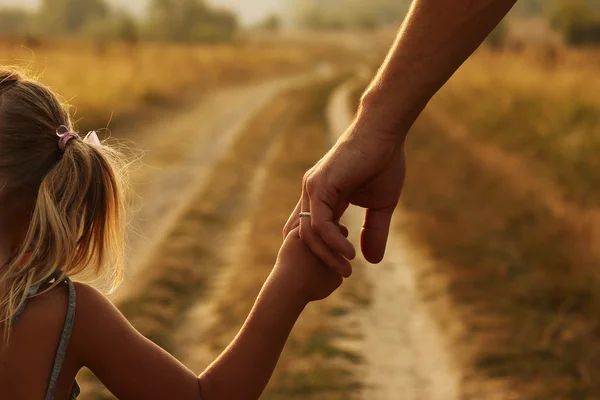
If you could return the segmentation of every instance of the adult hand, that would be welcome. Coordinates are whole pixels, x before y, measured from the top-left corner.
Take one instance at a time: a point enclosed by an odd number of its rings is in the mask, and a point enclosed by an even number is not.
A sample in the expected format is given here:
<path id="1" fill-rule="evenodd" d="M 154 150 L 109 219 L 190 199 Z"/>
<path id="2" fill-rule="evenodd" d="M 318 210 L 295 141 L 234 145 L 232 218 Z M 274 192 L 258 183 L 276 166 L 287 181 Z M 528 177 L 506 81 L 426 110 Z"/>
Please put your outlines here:
<path id="1" fill-rule="evenodd" d="M 348 277 L 352 272 L 349 260 L 354 259 L 356 254 L 354 247 L 340 232 L 337 224 L 348 206 L 352 204 L 367 209 L 361 233 L 361 245 L 362 253 L 369 262 L 378 263 L 383 259 L 388 237 L 392 215 L 399 201 L 404 182 L 405 172 L 404 135 L 398 136 L 385 132 L 370 131 L 370 125 L 357 122 L 346 132 L 338 142 L 318 164 L 306 173 L 303 182 L 302 197 L 284 230 L 285 235 L 298 225 L 298 216 L 301 211 L 311 211 L 311 218 L 300 218 L 300 235 L 316 255 L 341 276 Z"/>
<path id="2" fill-rule="evenodd" d="M 469 0 L 455 0 L 439 1 L 413 0 L 409 12 L 387 57 L 362 99 L 358 117 L 354 124 L 335 146 L 304 178 L 302 198 L 284 230 L 288 232 L 296 225 L 300 211 L 311 211 L 311 225 L 308 217 L 301 218 L 301 236 L 319 258 L 345 278 L 351 274 L 349 259 L 356 257 L 352 244 L 340 234 L 335 225 L 350 203 L 367 209 L 361 236 L 361 247 L 366 260 L 375 263 L 380 262 L 384 255 L 392 214 L 398 202 L 403 187 L 405 172 L 404 141 L 406 134 L 431 98 L 483 41 L 515 4 L 516 0 L 492 0 L 476 2 Z"/>

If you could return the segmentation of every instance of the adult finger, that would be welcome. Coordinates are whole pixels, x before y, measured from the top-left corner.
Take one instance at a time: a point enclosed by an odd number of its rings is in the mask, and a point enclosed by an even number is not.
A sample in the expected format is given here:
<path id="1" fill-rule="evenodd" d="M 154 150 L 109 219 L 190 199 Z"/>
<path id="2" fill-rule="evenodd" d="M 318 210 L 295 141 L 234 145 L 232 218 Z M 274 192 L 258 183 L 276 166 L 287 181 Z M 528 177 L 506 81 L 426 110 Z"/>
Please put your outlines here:
<path id="1" fill-rule="evenodd" d="M 384 257 L 390 230 L 391 221 L 395 207 L 390 207 L 382 209 L 374 210 L 369 208 L 366 212 L 365 219 L 361 233 L 361 249 L 366 260 L 374 264 L 380 263 Z"/>
<path id="2" fill-rule="evenodd" d="M 340 254 L 334 251 L 324 242 L 322 238 L 313 231 L 310 220 L 310 217 L 300 217 L 300 236 L 315 255 L 332 269 L 339 275 L 345 278 L 349 277 L 352 273 L 352 269 L 349 261 Z M 310 203 L 306 194 L 303 194 L 302 203 L 302 211 L 309 210 Z M 340 228 L 336 227 L 338 231 L 338 235 L 342 236 L 340 232 Z"/>
<path id="3" fill-rule="evenodd" d="M 349 234 L 349 230 L 348 229 L 345 225 L 339 222 L 335 225 L 337 225 L 340 232 L 345 238 L 348 238 Z"/>
<path id="4" fill-rule="evenodd" d="M 350 261 L 356 257 L 356 252 L 351 242 L 341 234 L 336 222 L 341 215 L 333 209 L 344 208 L 340 204 L 337 193 L 330 194 L 328 199 L 325 198 L 324 191 L 318 187 L 314 180 L 307 178 L 304 184 L 304 193 L 308 194 L 308 198 L 309 202 L 308 207 L 311 213 L 311 228 L 316 232 L 332 251 L 340 254 Z M 306 202 L 306 195 L 303 195 L 303 202 Z M 335 193 L 335 188 L 330 191 Z M 306 208 L 307 204 L 302 206 Z"/>
<path id="5" fill-rule="evenodd" d="M 299 226 L 299 215 L 301 211 L 301 199 L 300 199 L 297 204 L 297 205 L 292 213 L 288 219 L 283 229 L 283 236 L 284 240 L 290 233 L 292 231 Z"/>

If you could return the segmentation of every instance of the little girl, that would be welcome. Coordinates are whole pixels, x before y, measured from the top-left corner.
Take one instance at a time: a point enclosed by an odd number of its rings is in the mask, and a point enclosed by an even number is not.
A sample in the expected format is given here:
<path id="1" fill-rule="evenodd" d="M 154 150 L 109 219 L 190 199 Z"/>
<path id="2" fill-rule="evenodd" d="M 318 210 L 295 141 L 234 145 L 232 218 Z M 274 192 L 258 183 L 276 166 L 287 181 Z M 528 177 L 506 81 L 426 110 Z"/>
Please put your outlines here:
<path id="1" fill-rule="evenodd" d="M 80 389 L 74 379 L 81 368 L 88 367 L 118 399 L 217 400 L 257 399 L 265 388 L 291 330 L 300 314 L 309 302 L 327 298 L 341 283 L 341 279 L 317 259 L 300 240 L 296 229 L 287 236 L 274 267 L 241 331 L 224 353 L 198 377 L 163 350 L 139 334 L 104 296 L 92 287 L 71 281 L 71 276 L 92 271 L 97 274 L 109 271 L 116 281 L 119 275 L 123 239 L 123 198 L 119 154 L 98 141 L 94 133 L 83 139 L 73 132 L 69 114 L 53 92 L 46 87 L 13 71 L 0 69 L 0 309 L 4 340 L 0 342 L 0 399 L 21 400 L 69 400 L 77 398 Z"/>

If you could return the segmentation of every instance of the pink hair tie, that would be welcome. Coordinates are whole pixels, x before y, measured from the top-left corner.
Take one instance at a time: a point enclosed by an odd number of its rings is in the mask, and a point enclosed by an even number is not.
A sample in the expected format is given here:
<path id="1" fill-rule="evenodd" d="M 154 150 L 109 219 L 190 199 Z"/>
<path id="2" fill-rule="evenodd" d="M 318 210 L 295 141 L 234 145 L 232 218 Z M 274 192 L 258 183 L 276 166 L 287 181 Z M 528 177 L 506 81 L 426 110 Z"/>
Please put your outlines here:
<path id="1" fill-rule="evenodd" d="M 59 138 L 59 148 L 64 152 L 69 142 L 73 139 L 82 139 L 77 133 L 70 131 L 68 127 L 61 125 L 56 131 L 56 133 Z M 101 146 L 101 143 L 95 131 L 90 131 L 83 140 L 83 141 L 88 144 L 97 146 Z"/>
<path id="2" fill-rule="evenodd" d="M 73 139 L 80 139 L 79 135 L 76 133 L 70 131 L 68 127 L 61 125 L 56 131 L 57 136 L 59 137 L 59 141 L 58 143 L 60 150 L 64 152 L 69 142 Z"/>

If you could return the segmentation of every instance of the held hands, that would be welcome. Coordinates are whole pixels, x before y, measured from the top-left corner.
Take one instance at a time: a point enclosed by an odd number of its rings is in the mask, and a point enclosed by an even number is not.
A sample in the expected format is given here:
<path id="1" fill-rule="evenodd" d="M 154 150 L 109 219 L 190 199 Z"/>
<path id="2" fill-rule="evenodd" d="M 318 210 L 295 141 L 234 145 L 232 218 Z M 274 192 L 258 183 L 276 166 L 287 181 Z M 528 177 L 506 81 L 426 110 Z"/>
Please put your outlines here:
<path id="1" fill-rule="evenodd" d="M 340 231 L 337 224 L 349 205 L 351 204 L 367 209 L 361 233 L 361 249 L 368 262 L 379 263 L 383 259 L 389 232 L 392 215 L 399 201 L 404 184 L 405 170 L 404 137 L 398 138 L 388 133 L 368 132 L 357 122 L 340 140 L 317 165 L 307 172 L 304 178 L 301 199 L 285 227 L 284 234 L 298 226 L 298 216 L 301 211 L 311 211 L 311 218 L 300 218 L 300 235 L 314 253 L 318 257 L 338 274 L 343 277 L 349 277 L 352 272 L 350 262 L 356 255 L 354 247 Z"/>
<path id="2" fill-rule="evenodd" d="M 285 240 L 278 257 L 274 272 L 275 279 L 280 279 L 282 284 L 286 285 L 292 291 L 307 303 L 322 300 L 330 296 L 342 283 L 343 279 L 326 265 L 312 253 L 310 249 L 299 236 L 299 229 L 297 228 L 289 233 Z M 347 231 L 343 227 L 342 234 L 347 235 Z"/>

